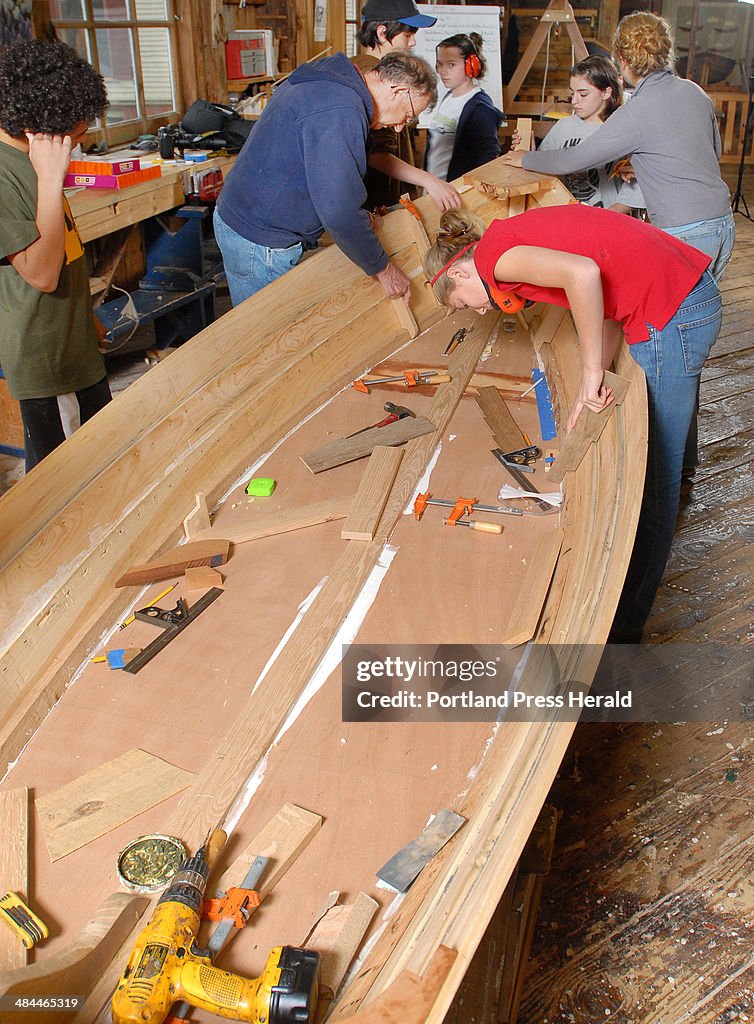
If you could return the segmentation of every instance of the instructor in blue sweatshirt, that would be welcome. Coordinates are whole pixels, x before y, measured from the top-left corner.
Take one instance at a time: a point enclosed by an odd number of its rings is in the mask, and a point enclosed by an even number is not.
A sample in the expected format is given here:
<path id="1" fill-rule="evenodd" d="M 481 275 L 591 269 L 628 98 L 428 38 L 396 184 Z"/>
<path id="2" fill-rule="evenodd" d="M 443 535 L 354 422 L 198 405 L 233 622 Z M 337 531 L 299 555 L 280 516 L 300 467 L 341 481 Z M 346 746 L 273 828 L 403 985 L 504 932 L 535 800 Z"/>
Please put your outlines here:
<path id="1" fill-rule="evenodd" d="M 244 300 L 295 266 L 305 249 L 315 248 L 318 239 L 326 230 L 338 247 L 367 274 L 378 278 L 387 296 L 409 298 L 410 278 L 389 262 L 364 209 L 369 128 L 392 127 L 398 131 L 436 101 L 436 75 L 428 63 L 404 51 L 391 51 L 371 70 L 361 72 L 341 53 L 298 68 L 274 92 L 228 176 L 215 211 L 215 232 L 222 254 L 233 306 Z"/>

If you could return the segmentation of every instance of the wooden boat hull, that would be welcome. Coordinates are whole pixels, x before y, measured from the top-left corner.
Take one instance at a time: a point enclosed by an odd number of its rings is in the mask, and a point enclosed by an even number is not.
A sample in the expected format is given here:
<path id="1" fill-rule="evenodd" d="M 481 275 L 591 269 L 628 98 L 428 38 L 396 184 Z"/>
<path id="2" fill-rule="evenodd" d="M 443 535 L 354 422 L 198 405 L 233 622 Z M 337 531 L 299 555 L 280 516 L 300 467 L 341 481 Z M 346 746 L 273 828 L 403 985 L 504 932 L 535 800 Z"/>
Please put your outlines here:
<path id="1" fill-rule="evenodd" d="M 87 684 L 87 661 L 133 605 L 134 593 L 112 586 L 124 571 L 179 543 L 182 522 L 202 490 L 212 508 L 243 474 L 358 376 L 392 356 L 415 333 L 411 318 L 333 247 L 323 251 L 217 322 L 139 380 L 8 493 L 0 503 L 3 603 L 0 620 L 2 659 L 0 748 L 3 766 L 43 745 L 41 726 L 62 696 L 79 692 L 79 704 L 93 698 L 100 683 Z M 473 779 L 462 785 L 470 766 L 459 767 L 444 781 L 468 824 L 420 876 L 337 999 L 335 1021 L 380 995 L 406 970 L 422 975 L 441 945 L 458 953 L 419 1019 L 441 1021 L 523 847 L 570 737 L 573 722 L 503 723 L 483 743 Z M 192 848 L 228 813 L 269 751 L 386 548 L 408 529 L 401 513 L 439 442 L 449 446 L 461 402 L 492 329 L 481 324 L 451 359 L 452 382 L 422 400 L 438 434 L 410 441 L 374 542 L 341 542 L 336 530 L 305 542 L 306 562 L 292 563 L 305 581 L 328 577 L 254 693 L 237 704 L 226 720 L 216 708 L 214 724 L 186 759 L 199 775 L 157 830 L 179 835 Z M 557 645 L 570 672 L 588 683 L 596 667 L 597 647 L 605 641 L 628 561 L 641 497 L 646 437 L 646 402 L 641 375 L 625 350 L 615 367 L 632 385 L 578 469 L 568 475 L 559 526 L 563 541 L 531 634 L 543 651 Z M 379 231 L 387 252 L 413 279 L 411 309 L 418 331 L 441 330 L 444 314 L 422 282 L 420 256 L 440 217 L 431 199 L 419 200 L 422 225 L 404 210 L 387 215 Z M 556 411 L 568 409 L 578 383 L 578 346 L 569 316 L 550 308 L 531 317 L 528 330 L 552 387 Z M 564 199 L 548 182 L 495 167 L 487 176 L 498 187 L 464 191 L 464 203 L 488 220 Z M 386 643 L 422 639 L 420 625 L 403 631 L 383 596 L 357 636 Z M 441 639 L 459 643 L 500 642 L 506 632 L 493 610 L 483 636 L 446 626 Z M 116 959 L 77 1021 L 93 1020 L 128 952 Z M 65 777 L 107 760 L 109 747 L 103 737 Z M 329 719 L 331 756 L 339 741 L 332 731 L 333 693 L 320 701 L 312 729 Z M 224 600 L 231 643 L 245 630 L 246 618 L 231 609 L 227 594 Z M 265 665 L 264 644 L 257 653 L 242 647 L 251 683 Z M 369 727 L 347 734 L 366 759 L 373 756 Z M 275 597 L 290 621 L 299 599 L 293 590 Z M 239 577 L 262 572 L 250 555 L 237 559 Z M 430 592 L 445 585 L 441 573 L 415 583 Z M 535 680 L 543 656 L 535 647 L 526 670 Z M 279 537 L 265 550 L 271 562 L 285 557 Z M 396 796 L 386 793 L 376 818 L 390 813 Z M 4 785 L 17 785 L 25 763 L 22 757 Z M 182 747 L 155 752 L 176 764 Z M 368 829 L 368 819 L 355 814 L 350 830 Z M 301 721 L 294 741 L 307 747 Z M 179 662 L 166 670 L 181 683 Z M 265 626 L 267 609 L 250 615 Z M 438 642 L 429 624 L 424 642 Z M 290 763 L 304 764 L 291 746 Z M 332 405 L 347 406 L 353 392 Z"/>

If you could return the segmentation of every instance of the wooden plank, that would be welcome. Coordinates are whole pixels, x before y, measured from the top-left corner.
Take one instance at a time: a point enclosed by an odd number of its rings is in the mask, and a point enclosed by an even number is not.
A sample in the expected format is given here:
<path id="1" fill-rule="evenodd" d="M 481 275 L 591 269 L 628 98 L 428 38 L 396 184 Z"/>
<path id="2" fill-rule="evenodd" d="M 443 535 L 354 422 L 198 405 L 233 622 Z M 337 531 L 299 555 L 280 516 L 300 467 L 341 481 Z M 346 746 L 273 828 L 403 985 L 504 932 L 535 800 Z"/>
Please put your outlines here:
<path id="1" fill-rule="evenodd" d="M 134 566 L 115 581 L 114 587 L 139 586 L 182 575 L 189 567 L 200 566 L 217 567 L 226 563 L 230 548 L 230 540 L 219 539 L 192 541 L 166 552 L 148 563 Z"/>
<path id="2" fill-rule="evenodd" d="M 115 893 L 108 897 L 76 939 L 60 951 L 38 963 L 16 970 L 0 972 L 0 996 L 68 997 L 74 995 L 88 997 L 99 977 L 110 965 L 114 954 L 131 930 L 148 903 L 147 897 L 135 894 Z M 3 1008 L 3 1024 L 23 1024 L 29 1020 L 29 1009 L 16 1012 Z M 60 1010 L 54 1012 L 54 1021 L 67 1024 L 75 1017 L 73 1013 Z"/>
<path id="3" fill-rule="evenodd" d="M 361 947 L 366 932 L 379 906 L 378 902 L 361 891 L 352 905 L 337 904 L 329 908 L 318 922 L 306 942 L 306 946 L 322 954 L 319 980 L 320 990 L 320 999 L 331 999 L 336 996 L 347 971 L 351 963 Z"/>
<path id="4" fill-rule="evenodd" d="M 22 898 L 29 898 L 28 869 L 28 791 L 25 787 L 0 791 L 0 897 L 9 890 L 17 892 Z M 23 967 L 27 964 L 27 950 L 14 930 L 4 923 L 0 923 L 0 972 Z"/>
<path id="5" fill-rule="evenodd" d="M 471 171 L 464 175 L 464 181 L 475 186 L 479 192 L 501 199 L 554 189 L 557 181 L 554 177 L 503 164 L 496 160 Z"/>
<path id="6" fill-rule="evenodd" d="M 505 645 L 515 646 L 526 643 L 534 637 L 563 542 L 563 530 L 555 530 L 545 538 L 536 558 L 527 564 L 522 578 L 518 580 L 519 593 L 514 609 L 514 614 L 504 630 L 501 642 Z"/>
<path id="7" fill-rule="evenodd" d="M 521 138 L 518 148 L 519 151 L 529 152 L 532 148 L 533 136 L 533 122 L 531 117 L 520 117 L 517 119 L 516 130 Z"/>
<path id="8" fill-rule="evenodd" d="M 322 816 L 289 802 L 285 804 L 255 837 L 245 850 L 224 873 L 217 883 L 216 889 L 227 891 L 231 886 L 239 886 L 257 856 L 267 857 L 270 861 L 257 889 L 262 899 L 270 893 L 318 832 L 322 824 Z"/>
<path id="9" fill-rule="evenodd" d="M 351 437 L 339 439 L 301 456 L 301 459 L 310 471 L 315 474 L 367 456 L 379 445 L 392 446 L 404 443 L 417 437 L 435 432 L 435 425 L 427 417 L 419 416 L 399 419 L 382 427 L 373 427 Z"/>
<path id="10" fill-rule="evenodd" d="M 373 451 L 359 485 L 349 514 L 341 533 L 342 539 L 368 541 L 373 539 L 376 533 L 377 527 L 404 454 L 403 449 L 395 447 L 376 446 Z"/>
<path id="11" fill-rule="evenodd" d="M 410 308 L 401 297 L 391 300 L 391 307 L 394 313 L 398 327 L 407 330 L 410 338 L 414 338 L 418 335 L 419 331 L 418 325 Z"/>
<path id="12" fill-rule="evenodd" d="M 457 952 L 441 945 L 435 952 L 425 972 L 421 976 L 407 970 L 401 973 L 385 992 L 357 1012 L 338 1019 L 340 1024 L 421 1024 L 427 1017 L 457 958 Z"/>
<path id="13" fill-rule="evenodd" d="M 223 584 L 223 579 L 221 575 L 218 571 L 207 566 L 200 566 L 186 568 L 185 575 L 186 587 L 189 592 L 199 590 L 214 588 L 222 588 Z"/>
<path id="14" fill-rule="evenodd" d="M 247 522 L 230 522 L 198 532 L 195 539 L 207 539 L 217 533 L 230 540 L 234 545 L 281 534 L 347 517 L 354 499 L 351 495 L 344 497 L 336 497 L 290 509 L 283 509 L 273 512 L 269 511 L 250 513 Z"/>
<path id="15" fill-rule="evenodd" d="M 211 522 L 207 505 L 206 496 L 203 492 L 199 492 L 196 496 L 194 507 L 188 515 L 183 521 L 184 534 L 187 540 L 199 539 L 200 533 L 211 530 Z"/>
<path id="16" fill-rule="evenodd" d="M 476 396 L 476 401 L 480 408 L 498 446 L 505 454 L 520 450 L 528 445 L 523 434 L 502 397 L 495 387 L 480 388 Z"/>
<path id="17" fill-rule="evenodd" d="M 613 388 L 614 395 L 613 402 L 599 413 L 595 413 L 583 407 L 575 426 L 566 436 L 562 443 L 555 462 L 549 471 L 549 480 L 551 484 L 558 484 L 564 479 L 565 473 L 577 469 L 590 447 L 600 436 L 610 418 L 625 398 L 630 382 L 609 371 L 605 371 L 604 379 L 605 385 Z"/>
<path id="18" fill-rule="evenodd" d="M 401 893 L 406 892 L 422 869 L 445 845 L 465 823 L 465 818 L 447 809 L 443 809 L 436 814 L 432 820 L 417 837 L 409 842 L 376 872 L 377 877 Z"/>
<path id="19" fill-rule="evenodd" d="M 135 748 L 39 798 L 35 802 L 51 861 L 56 861 L 189 786 L 194 778 L 192 773 L 176 767 L 145 751 Z"/>

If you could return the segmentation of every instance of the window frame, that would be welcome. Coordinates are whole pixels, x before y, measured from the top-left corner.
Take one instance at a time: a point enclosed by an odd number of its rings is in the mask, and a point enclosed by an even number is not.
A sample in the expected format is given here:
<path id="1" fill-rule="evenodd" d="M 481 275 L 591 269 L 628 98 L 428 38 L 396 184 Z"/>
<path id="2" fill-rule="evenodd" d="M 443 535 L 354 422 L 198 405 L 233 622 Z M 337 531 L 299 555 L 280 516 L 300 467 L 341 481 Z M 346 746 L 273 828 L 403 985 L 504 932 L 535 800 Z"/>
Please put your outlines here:
<path id="1" fill-rule="evenodd" d="M 95 31 L 106 29 L 125 29 L 129 30 L 134 62 L 134 84 L 139 109 L 146 110 L 139 38 L 139 29 L 167 28 L 169 33 L 171 62 L 175 109 L 150 116 L 144 115 L 114 124 L 107 124 L 104 117 L 97 126 L 90 127 L 86 134 L 84 145 L 88 146 L 104 140 L 110 147 L 130 141 L 142 134 L 155 134 L 159 127 L 169 123 L 175 123 L 180 119 L 179 111 L 182 107 L 182 83 L 179 71 L 177 17 L 174 0 L 166 0 L 167 15 L 165 19 L 150 19 L 138 18 L 135 14 L 135 0 L 127 0 L 128 17 L 116 19 L 94 18 L 91 0 L 81 0 L 85 16 L 80 19 L 51 19 L 55 30 L 85 31 L 92 65 L 99 71 L 99 58 Z"/>

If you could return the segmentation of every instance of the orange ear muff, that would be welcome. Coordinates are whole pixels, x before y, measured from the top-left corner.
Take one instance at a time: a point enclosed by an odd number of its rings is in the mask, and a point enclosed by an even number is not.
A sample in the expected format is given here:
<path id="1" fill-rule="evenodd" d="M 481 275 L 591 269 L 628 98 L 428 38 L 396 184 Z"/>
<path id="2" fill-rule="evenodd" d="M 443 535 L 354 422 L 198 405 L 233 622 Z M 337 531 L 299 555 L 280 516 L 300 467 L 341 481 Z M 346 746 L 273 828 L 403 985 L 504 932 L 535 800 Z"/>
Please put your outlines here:
<path id="1" fill-rule="evenodd" d="M 523 309 L 526 303 L 526 299 L 522 297 L 517 293 L 510 291 L 504 292 L 493 286 L 488 286 L 490 294 L 492 298 L 502 312 L 512 315 Z"/>
<path id="2" fill-rule="evenodd" d="M 466 76 L 473 79 L 479 78 L 482 68 L 481 61 L 477 54 L 473 53 L 465 57 L 464 67 Z"/>

